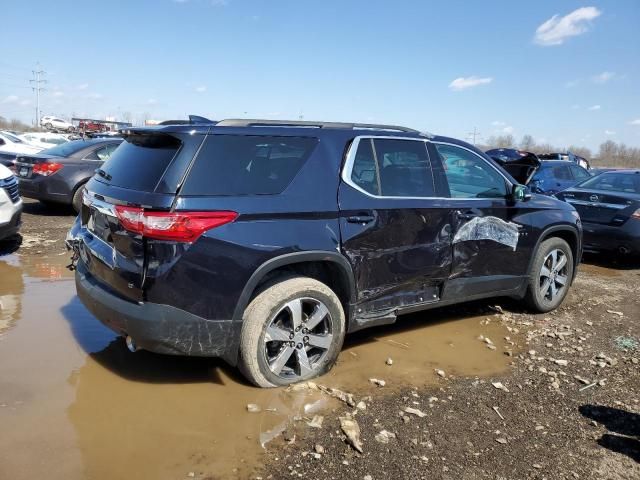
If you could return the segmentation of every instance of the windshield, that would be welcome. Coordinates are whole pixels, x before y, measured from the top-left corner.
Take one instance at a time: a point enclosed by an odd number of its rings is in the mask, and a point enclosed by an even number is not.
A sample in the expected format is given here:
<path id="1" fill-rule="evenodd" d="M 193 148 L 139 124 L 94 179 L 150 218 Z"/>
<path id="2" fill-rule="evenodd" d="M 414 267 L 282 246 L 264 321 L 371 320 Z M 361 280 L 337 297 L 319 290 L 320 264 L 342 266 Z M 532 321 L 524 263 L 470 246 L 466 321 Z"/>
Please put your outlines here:
<path id="1" fill-rule="evenodd" d="M 72 155 L 90 144 L 82 140 L 75 140 L 58 145 L 42 151 L 39 153 L 55 156 L 66 157 Z"/>

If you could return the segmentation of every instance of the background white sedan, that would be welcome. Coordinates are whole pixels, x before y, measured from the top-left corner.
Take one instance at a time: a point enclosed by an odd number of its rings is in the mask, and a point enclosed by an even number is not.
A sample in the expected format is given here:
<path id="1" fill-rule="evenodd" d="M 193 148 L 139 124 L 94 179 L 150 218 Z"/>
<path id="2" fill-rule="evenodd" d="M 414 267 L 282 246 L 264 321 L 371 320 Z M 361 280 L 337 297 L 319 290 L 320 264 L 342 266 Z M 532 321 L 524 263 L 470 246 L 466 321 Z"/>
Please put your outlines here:
<path id="1" fill-rule="evenodd" d="M 19 137 L 24 140 L 31 145 L 42 148 L 46 149 L 69 141 L 67 137 L 61 134 L 52 133 L 48 132 L 29 132 L 21 135 Z"/>
<path id="2" fill-rule="evenodd" d="M 18 154 L 31 154 L 40 152 L 44 147 L 38 147 L 30 144 L 13 133 L 5 131 L 0 131 L 0 151 Z"/>

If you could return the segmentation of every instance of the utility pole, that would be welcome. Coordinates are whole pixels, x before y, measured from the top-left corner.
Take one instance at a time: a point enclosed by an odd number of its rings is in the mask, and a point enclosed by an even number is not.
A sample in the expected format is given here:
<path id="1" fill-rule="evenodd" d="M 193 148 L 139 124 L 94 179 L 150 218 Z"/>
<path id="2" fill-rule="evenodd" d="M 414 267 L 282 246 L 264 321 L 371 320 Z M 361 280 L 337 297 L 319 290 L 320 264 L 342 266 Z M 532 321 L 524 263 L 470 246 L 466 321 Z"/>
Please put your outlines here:
<path id="1" fill-rule="evenodd" d="M 469 132 L 468 135 L 471 139 L 472 137 L 472 142 L 475 146 L 476 144 L 476 140 L 477 138 L 481 138 L 481 135 L 479 131 L 477 131 L 476 127 L 474 127 L 473 132 Z"/>
<path id="2" fill-rule="evenodd" d="M 36 69 L 32 71 L 34 78 L 29 82 L 33 84 L 32 90 L 36 92 L 36 117 L 35 126 L 38 128 L 40 125 L 40 92 L 46 89 L 40 85 L 48 82 L 41 77 L 47 73 L 40 68 L 40 64 L 38 62 Z"/>

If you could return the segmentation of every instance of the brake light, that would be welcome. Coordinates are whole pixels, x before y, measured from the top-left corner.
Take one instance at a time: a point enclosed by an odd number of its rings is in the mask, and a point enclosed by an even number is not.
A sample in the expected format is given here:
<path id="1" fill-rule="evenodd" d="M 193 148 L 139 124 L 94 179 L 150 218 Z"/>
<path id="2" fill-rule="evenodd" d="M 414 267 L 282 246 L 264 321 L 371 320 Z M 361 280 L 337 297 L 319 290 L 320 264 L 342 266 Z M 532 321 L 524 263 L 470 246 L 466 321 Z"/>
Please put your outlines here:
<path id="1" fill-rule="evenodd" d="M 631 218 L 632 218 L 640 220 L 640 209 L 635 210 L 631 216 Z"/>
<path id="2" fill-rule="evenodd" d="M 139 207 L 122 206 L 118 205 L 115 209 L 118 218 L 125 229 L 149 238 L 190 243 L 194 241 L 206 231 L 234 221 L 238 216 L 237 212 L 227 211 L 195 212 L 170 212 L 146 211 Z"/>
<path id="3" fill-rule="evenodd" d="M 50 176 L 58 171 L 63 168 L 62 164 L 55 162 L 48 163 L 43 161 L 42 163 L 38 163 L 34 164 L 33 169 L 33 174 L 38 174 L 44 176 Z"/>

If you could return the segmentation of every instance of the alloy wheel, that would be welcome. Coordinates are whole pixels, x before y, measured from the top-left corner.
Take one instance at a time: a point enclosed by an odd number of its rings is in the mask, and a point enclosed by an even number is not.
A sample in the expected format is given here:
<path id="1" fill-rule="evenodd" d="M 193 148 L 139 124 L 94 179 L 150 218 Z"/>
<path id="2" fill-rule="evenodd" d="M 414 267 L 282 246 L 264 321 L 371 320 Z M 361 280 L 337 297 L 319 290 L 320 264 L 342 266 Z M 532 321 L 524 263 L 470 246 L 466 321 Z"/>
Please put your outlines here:
<path id="1" fill-rule="evenodd" d="M 320 367 L 333 342 L 333 335 L 331 329 L 331 316 L 327 307 L 323 302 L 313 298 L 304 297 L 294 299 L 285 304 L 271 319 L 264 334 L 264 353 L 267 364 L 272 373 L 278 376 L 289 380 L 301 377 L 307 377 Z"/>
<path id="2" fill-rule="evenodd" d="M 542 265 L 539 277 L 539 285 L 540 293 L 544 300 L 548 302 L 554 302 L 557 298 L 563 294 L 568 282 L 568 266 L 567 257 L 563 251 L 559 249 L 555 249 L 548 253 Z"/>

